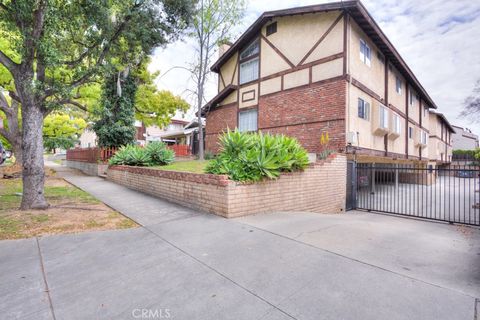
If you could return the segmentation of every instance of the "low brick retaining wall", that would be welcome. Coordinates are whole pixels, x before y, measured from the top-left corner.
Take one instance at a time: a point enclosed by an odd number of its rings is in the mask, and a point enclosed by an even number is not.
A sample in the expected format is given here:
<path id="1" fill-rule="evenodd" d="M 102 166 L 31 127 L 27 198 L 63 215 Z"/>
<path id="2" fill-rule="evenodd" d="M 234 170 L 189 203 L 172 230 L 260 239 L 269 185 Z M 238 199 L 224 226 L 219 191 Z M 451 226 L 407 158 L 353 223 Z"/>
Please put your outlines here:
<path id="1" fill-rule="evenodd" d="M 99 163 L 93 163 L 81 161 L 76 161 L 66 160 L 65 163 L 67 167 L 77 169 L 88 175 L 95 176 L 101 175 L 105 175 L 106 169 L 107 171 L 108 166 L 107 164 Z"/>
<path id="2" fill-rule="evenodd" d="M 346 157 L 342 155 L 332 155 L 327 160 L 316 162 L 303 171 L 283 174 L 276 180 L 268 180 L 257 183 L 240 183 L 229 180 L 227 176 L 158 170 L 144 167 L 116 166 L 109 167 L 107 174 L 107 179 L 130 188 L 196 209 L 217 214 L 229 218 L 253 214 L 285 211 L 327 213 L 338 213 L 344 211 L 345 207 L 346 187 Z"/>

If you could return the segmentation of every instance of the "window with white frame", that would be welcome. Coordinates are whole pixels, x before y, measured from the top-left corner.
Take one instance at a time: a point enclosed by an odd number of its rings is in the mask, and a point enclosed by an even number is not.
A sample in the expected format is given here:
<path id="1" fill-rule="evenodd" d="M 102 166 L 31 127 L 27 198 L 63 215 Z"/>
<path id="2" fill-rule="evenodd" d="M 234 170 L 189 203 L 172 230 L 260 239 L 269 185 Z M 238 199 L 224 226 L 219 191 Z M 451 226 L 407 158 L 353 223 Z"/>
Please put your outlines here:
<path id="1" fill-rule="evenodd" d="M 370 67 L 371 64 L 371 50 L 364 40 L 360 39 L 360 60 Z"/>
<path id="2" fill-rule="evenodd" d="M 257 80 L 259 76 L 259 42 L 257 38 L 241 52 L 239 57 L 240 61 L 240 84 L 246 83 L 252 81 Z"/>
<path id="3" fill-rule="evenodd" d="M 369 120 L 370 114 L 370 104 L 364 100 L 360 98 L 358 98 L 358 117 L 363 119 L 365 120 Z"/>
<path id="4" fill-rule="evenodd" d="M 258 131 L 257 130 L 257 109 L 252 109 L 248 110 L 239 112 L 239 124 L 238 128 L 240 132 Z"/>
<path id="5" fill-rule="evenodd" d="M 403 93 L 402 92 L 402 83 L 401 79 L 397 76 L 396 77 L 396 92 L 399 94 Z"/>
<path id="6" fill-rule="evenodd" d="M 428 110 L 429 110 L 428 106 L 425 106 L 424 109 L 424 116 L 425 118 L 428 114 Z"/>
<path id="7" fill-rule="evenodd" d="M 399 134 L 400 136 L 401 132 L 401 118 L 398 114 L 394 114 L 393 117 L 393 129 L 394 133 Z"/>
<path id="8" fill-rule="evenodd" d="M 415 101 L 416 96 L 411 89 L 410 91 L 409 89 L 409 95 L 410 105 L 413 105 Z"/>
<path id="9" fill-rule="evenodd" d="M 408 135 L 411 140 L 413 137 L 413 129 L 414 128 L 410 127 L 408 129 Z"/>
<path id="10" fill-rule="evenodd" d="M 420 142 L 425 145 L 427 144 L 427 132 L 422 130 L 421 132 L 420 130 Z"/>
<path id="11" fill-rule="evenodd" d="M 379 126 L 384 129 L 388 129 L 389 125 L 388 124 L 389 113 L 387 108 L 384 106 L 380 106 L 379 109 L 379 118 L 380 116 L 379 122 Z"/>

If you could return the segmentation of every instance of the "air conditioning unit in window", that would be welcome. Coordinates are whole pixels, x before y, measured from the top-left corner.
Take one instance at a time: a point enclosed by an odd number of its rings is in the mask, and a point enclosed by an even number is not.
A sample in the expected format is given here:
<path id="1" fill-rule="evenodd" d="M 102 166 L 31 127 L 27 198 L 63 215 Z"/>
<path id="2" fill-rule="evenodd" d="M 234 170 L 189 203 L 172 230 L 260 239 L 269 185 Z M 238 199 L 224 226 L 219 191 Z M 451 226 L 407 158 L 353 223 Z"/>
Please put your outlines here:
<path id="1" fill-rule="evenodd" d="M 358 136 L 356 132 L 354 132 L 350 131 L 352 132 L 348 132 L 346 136 L 346 140 L 347 144 L 356 146 L 357 144 L 358 146 Z"/>

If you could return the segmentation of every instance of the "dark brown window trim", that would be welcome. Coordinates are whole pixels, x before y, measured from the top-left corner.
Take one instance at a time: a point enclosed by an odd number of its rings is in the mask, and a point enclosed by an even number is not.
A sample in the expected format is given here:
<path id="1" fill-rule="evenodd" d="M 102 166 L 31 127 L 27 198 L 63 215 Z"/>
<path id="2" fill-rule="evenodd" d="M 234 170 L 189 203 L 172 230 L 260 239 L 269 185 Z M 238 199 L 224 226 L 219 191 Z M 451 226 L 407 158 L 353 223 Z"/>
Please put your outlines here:
<path id="1" fill-rule="evenodd" d="M 290 91 L 303 89 L 320 85 L 338 81 L 345 80 L 345 76 L 339 76 L 327 79 L 325 79 L 315 82 L 311 82 L 313 83 L 298 86 L 286 89 L 283 88 L 283 75 L 282 77 L 282 89 L 279 91 L 274 92 L 262 95 L 259 96 L 259 99 L 279 94 L 286 93 L 290 92 Z"/>
<path id="2" fill-rule="evenodd" d="M 239 64 L 241 64 L 245 62 L 247 62 L 256 58 L 259 58 L 260 56 L 260 54 L 258 53 L 256 54 L 255 54 L 244 59 L 239 59 Z"/>

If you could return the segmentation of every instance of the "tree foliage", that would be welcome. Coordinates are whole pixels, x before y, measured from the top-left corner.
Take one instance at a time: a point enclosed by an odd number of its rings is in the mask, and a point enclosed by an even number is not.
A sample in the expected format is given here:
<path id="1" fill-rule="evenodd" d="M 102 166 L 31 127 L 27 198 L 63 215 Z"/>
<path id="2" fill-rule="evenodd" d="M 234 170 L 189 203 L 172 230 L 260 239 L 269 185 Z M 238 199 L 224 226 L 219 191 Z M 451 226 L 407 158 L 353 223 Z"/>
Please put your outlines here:
<path id="1" fill-rule="evenodd" d="M 137 85 L 132 74 L 125 74 L 121 73 L 113 74 L 105 81 L 103 88 L 103 92 L 101 100 L 101 107 L 99 111 L 98 119 L 92 127 L 97 136 L 99 146 L 104 147 L 116 147 L 128 145 L 134 143 L 136 130 L 134 125 L 135 119 L 134 108 Z M 120 81 L 122 89 L 122 93 L 120 95 L 117 89 L 117 83 Z"/>
<path id="2" fill-rule="evenodd" d="M 0 47 L 0 64 L 12 75 L 16 90 L 7 89 L 10 95 L 21 107 L 22 128 L 23 172 L 23 195 L 21 209 L 35 208 L 42 209 L 48 207 L 44 195 L 44 176 L 42 126 L 43 118 L 49 113 L 65 104 L 79 105 L 80 88 L 84 85 L 97 81 L 100 76 L 113 65 L 139 61 L 156 47 L 161 46 L 177 38 L 189 23 L 193 8 L 193 0 L 145 0 L 95 1 L 1 0 L 0 5 L 0 29 L 3 33 L 0 38 L 7 39 L 11 53 Z"/>
<path id="3" fill-rule="evenodd" d="M 204 102 L 204 91 L 206 82 L 210 73 L 210 66 L 219 45 L 228 40 L 232 30 L 239 22 L 245 13 L 246 3 L 244 0 L 200 0 L 197 5 L 197 11 L 193 21 L 193 28 L 191 35 L 195 42 L 196 58 L 192 65 L 191 70 L 192 77 L 196 85 L 195 92 L 197 99 L 197 107 L 198 123 L 201 123 L 201 108 Z M 203 140 L 203 131 L 202 126 L 199 126 L 199 158 L 203 159 L 204 155 Z"/>
<path id="4" fill-rule="evenodd" d="M 81 118 L 73 118 L 66 114 L 60 113 L 55 113 L 46 117 L 44 121 L 43 134 L 45 148 L 49 150 L 54 150 L 58 148 L 67 149 L 73 147 L 86 127 L 87 125 L 85 120 Z"/>
<path id="5" fill-rule="evenodd" d="M 473 123 L 480 123 L 480 80 L 478 80 L 475 85 L 472 94 L 465 99 L 464 104 L 463 110 L 460 115 L 462 117 L 467 119 Z"/>

